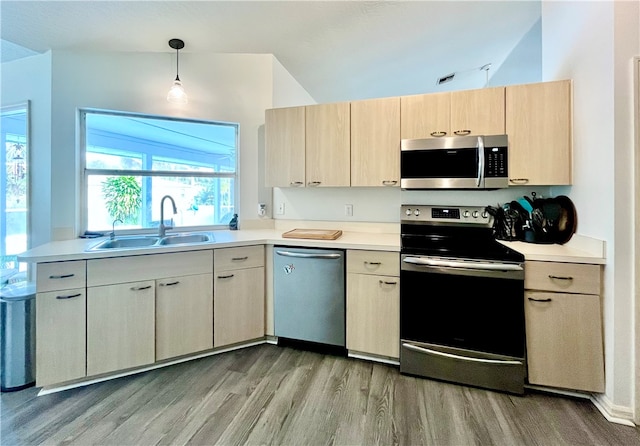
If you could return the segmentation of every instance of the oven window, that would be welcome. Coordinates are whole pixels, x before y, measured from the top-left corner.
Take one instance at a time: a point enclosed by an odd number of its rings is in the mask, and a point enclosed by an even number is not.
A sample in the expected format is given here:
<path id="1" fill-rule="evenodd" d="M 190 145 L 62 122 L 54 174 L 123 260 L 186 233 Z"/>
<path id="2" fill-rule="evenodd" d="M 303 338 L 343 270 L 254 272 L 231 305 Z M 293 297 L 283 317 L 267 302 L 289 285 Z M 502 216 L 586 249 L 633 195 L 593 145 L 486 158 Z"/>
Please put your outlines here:
<path id="1" fill-rule="evenodd" d="M 522 280 L 504 279 L 425 272 L 401 271 L 401 339 L 442 345 L 520 358 L 524 358 L 525 340 L 524 317 L 524 284 Z"/>

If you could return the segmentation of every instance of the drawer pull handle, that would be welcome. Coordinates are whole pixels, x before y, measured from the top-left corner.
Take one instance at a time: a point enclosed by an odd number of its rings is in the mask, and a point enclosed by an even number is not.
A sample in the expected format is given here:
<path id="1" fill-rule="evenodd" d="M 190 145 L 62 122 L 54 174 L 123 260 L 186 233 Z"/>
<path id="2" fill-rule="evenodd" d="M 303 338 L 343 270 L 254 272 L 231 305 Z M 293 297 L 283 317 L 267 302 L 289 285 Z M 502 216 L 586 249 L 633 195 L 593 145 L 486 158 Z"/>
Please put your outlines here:
<path id="1" fill-rule="evenodd" d="M 234 261 L 244 261 L 248 259 L 248 256 L 243 256 L 245 257 L 235 257 L 230 260 Z"/>
<path id="2" fill-rule="evenodd" d="M 173 282 L 165 283 L 161 283 L 160 286 L 172 286 L 176 285 L 180 283 L 179 281 L 175 281 Z"/>
<path id="3" fill-rule="evenodd" d="M 551 302 L 552 300 L 551 298 L 541 299 L 539 299 L 528 297 L 528 300 L 534 302 Z"/>
<path id="4" fill-rule="evenodd" d="M 550 279 L 565 280 L 569 281 L 574 279 L 573 277 L 569 276 L 562 276 L 548 275 L 548 276 Z"/>
<path id="5" fill-rule="evenodd" d="M 435 131 L 430 133 L 430 135 L 434 137 L 442 137 L 446 135 L 447 133 L 448 132 L 440 131 Z"/>
<path id="6" fill-rule="evenodd" d="M 528 178 L 512 178 L 514 179 L 509 179 L 509 182 L 519 184 L 526 184 L 530 181 L 529 180 Z"/>
<path id="7" fill-rule="evenodd" d="M 308 185 L 314 187 L 316 187 L 320 185 L 322 183 L 319 181 L 312 181 L 308 182 Z"/>
<path id="8" fill-rule="evenodd" d="M 399 182 L 396 180 L 383 180 L 382 183 L 385 186 L 393 186 L 397 184 Z"/>
<path id="9" fill-rule="evenodd" d="M 364 261 L 364 264 L 367 265 L 377 266 L 382 264 L 382 262 L 374 262 Z"/>
<path id="10" fill-rule="evenodd" d="M 303 185 L 304 183 L 300 181 L 292 181 L 294 182 L 290 182 L 290 185 L 295 187 L 299 187 Z"/>
<path id="11" fill-rule="evenodd" d="M 397 281 L 387 281 L 379 280 L 380 285 L 396 285 L 397 283 Z"/>
<path id="12" fill-rule="evenodd" d="M 75 276 L 75 274 L 71 273 L 71 274 L 55 275 L 51 275 L 50 274 L 49 279 L 62 279 L 69 278 Z"/>
<path id="13" fill-rule="evenodd" d="M 234 274 L 230 274 L 230 275 L 217 276 L 218 279 L 222 279 L 233 278 L 234 276 Z"/>
<path id="14" fill-rule="evenodd" d="M 151 288 L 151 285 L 147 285 L 149 286 L 137 287 L 131 287 L 130 289 L 133 291 L 139 291 L 146 290 Z"/>
<path id="15" fill-rule="evenodd" d="M 465 130 L 460 130 L 454 131 L 454 134 L 457 135 L 469 135 L 471 132 L 471 130 L 467 129 L 463 129 Z"/>
<path id="16" fill-rule="evenodd" d="M 56 299 L 61 300 L 70 299 L 81 296 L 82 295 L 81 293 L 77 293 L 77 294 L 62 296 L 56 296 Z"/>

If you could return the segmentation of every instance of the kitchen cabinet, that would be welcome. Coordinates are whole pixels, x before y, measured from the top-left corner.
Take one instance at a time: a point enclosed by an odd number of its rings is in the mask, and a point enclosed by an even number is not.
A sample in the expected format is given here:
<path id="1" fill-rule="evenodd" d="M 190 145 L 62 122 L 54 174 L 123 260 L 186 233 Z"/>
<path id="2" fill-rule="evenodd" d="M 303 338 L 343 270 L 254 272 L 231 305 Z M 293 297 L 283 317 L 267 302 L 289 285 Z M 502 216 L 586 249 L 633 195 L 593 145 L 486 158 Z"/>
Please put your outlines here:
<path id="1" fill-rule="evenodd" d="M 195 352 L 212 347 L 212 294 L 213 250 L 96 259 L 87 261 L 87 374 L 92 375 L 150 364 L 158 360 Z"/>
<path id="2" fill-rule="evenodd" d="M 352 353 L 358 353 L 395 359 L 399 358 L 399 277 L 400 269 L 399 254 L 394 252 L 347 250 L 347 277 L 346 340 L 347 349 Z"/>
<path id="3" fill-rule="evenodd" d="M 494 87 L 481 89 L 408 96 L 401 97 L 401 139 L 409 139 L 464 135 L 493 135 L 505 133 L 505 87 Z"/>
<path id="4" fill-rule="evenodd" d="M 77 261 L 55 262 L 38 264 L 37 271 L 36 320 L 36 385 L 40 387 L 62 382 L 74 380 L 86 376 L 86 294 L 85 283 L 86 261 Z"/>
<path id="5" fill-rule="evenodd" d="M 214 347 L 219 347 L 259 338 L 263 338 L 265 334 L 265 298 L 264 245 L 243 247 L 218 249 L 214 250 L 214 326 L 213 337 Z"/>
<path id="6" fill-rule="evenodd" d="M 604 392 L 604 363 L 602 318 L 600 293 L 601 269 L 599 265 L 528 261 L 525 264 L 525 319 L 526 323 L 528 378 L 530 384 L 593 392 Z"/>
<path id="7" fill-rule="evenodd" d="M 299 187 L 305 185 L 305 107 L 291 107 L 287 108 L 270 109 L 265 111 L 265 124 L 266 166 L 265 175 L 267 187 Z"/>
<path id="8" fill-rule="evenodd" d="M 400 98 L 389 98 L 358 101 L 351 102 L 351 186 L 400 186 Z"/>
<path id="9" fill-rule="evenodd" d="M 506 132 L 509 138 L 509 176 L 511 185 L 570 185 L 572 181 L 572 80 L 567 80 L 508 86 L 505 91 L 506 123 Z"/>
<path id="10" fill-rule="evenodd" d="M 182 276 L 156 280 L 155 330 L 156 354 L 155 358 L 157 361 L 213 348 L 213 273 L 196 275 Z"/>
<path id="11" fill-rule="evenodd" d="M 305 115 L 305 173 L 308 187 L 325 187 L 329 186 L 344 187 L 350 187 L 350 106 L 348 102 L 306 106 Z"/>
<path id="12" fill-rule="evenodd" d="M 155 281 L 150 280 L 87 288 L 87 375 L 91 376 L 150 364 L 155 361 L 154 323 L 155 313 Z"/>

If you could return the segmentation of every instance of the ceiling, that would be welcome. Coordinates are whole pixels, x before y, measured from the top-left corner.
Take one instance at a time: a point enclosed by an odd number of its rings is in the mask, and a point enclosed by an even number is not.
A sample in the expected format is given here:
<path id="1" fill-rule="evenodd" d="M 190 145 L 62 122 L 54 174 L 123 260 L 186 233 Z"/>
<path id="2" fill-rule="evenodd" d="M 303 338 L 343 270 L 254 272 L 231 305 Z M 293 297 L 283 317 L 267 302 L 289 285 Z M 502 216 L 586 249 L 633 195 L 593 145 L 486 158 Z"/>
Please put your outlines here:
<path id="1" fill-rule="evenodd" d="M 1 40 L 0 53 L 3 62 L 52 50 L 148 52 L 172 52 L 167 43 L 172 37 L 185 40 L 183 52 L 240 53 L 272 53 L 318 103 L 481 87 L 485 85 L 487 72 L 479 69 L 486 64 L 492 64 L 488 74 L 492 75 L 522 38 L 541 17 L 541 1 L 459 1 L 183 1 L 21 1 L 1 0 L 0 5 Z M 437 86 L 437 79 L 454 72 L 456 76 L 450 83 Z"/>

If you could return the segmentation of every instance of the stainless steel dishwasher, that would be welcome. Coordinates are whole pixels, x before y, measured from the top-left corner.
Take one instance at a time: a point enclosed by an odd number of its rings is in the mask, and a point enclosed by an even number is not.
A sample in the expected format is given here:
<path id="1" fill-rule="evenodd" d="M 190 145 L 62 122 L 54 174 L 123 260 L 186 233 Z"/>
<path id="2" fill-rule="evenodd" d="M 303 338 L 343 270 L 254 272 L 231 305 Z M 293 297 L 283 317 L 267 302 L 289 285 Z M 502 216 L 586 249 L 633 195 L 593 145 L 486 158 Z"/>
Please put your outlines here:
<path id="1" fill-rule="evenodd" d="M 276 337 L 342 347 L 345 347 L 345 256 L 343 250 L 300 248 L 281 246 L 274 246 L 274 307 L 275 333 Z"/>

